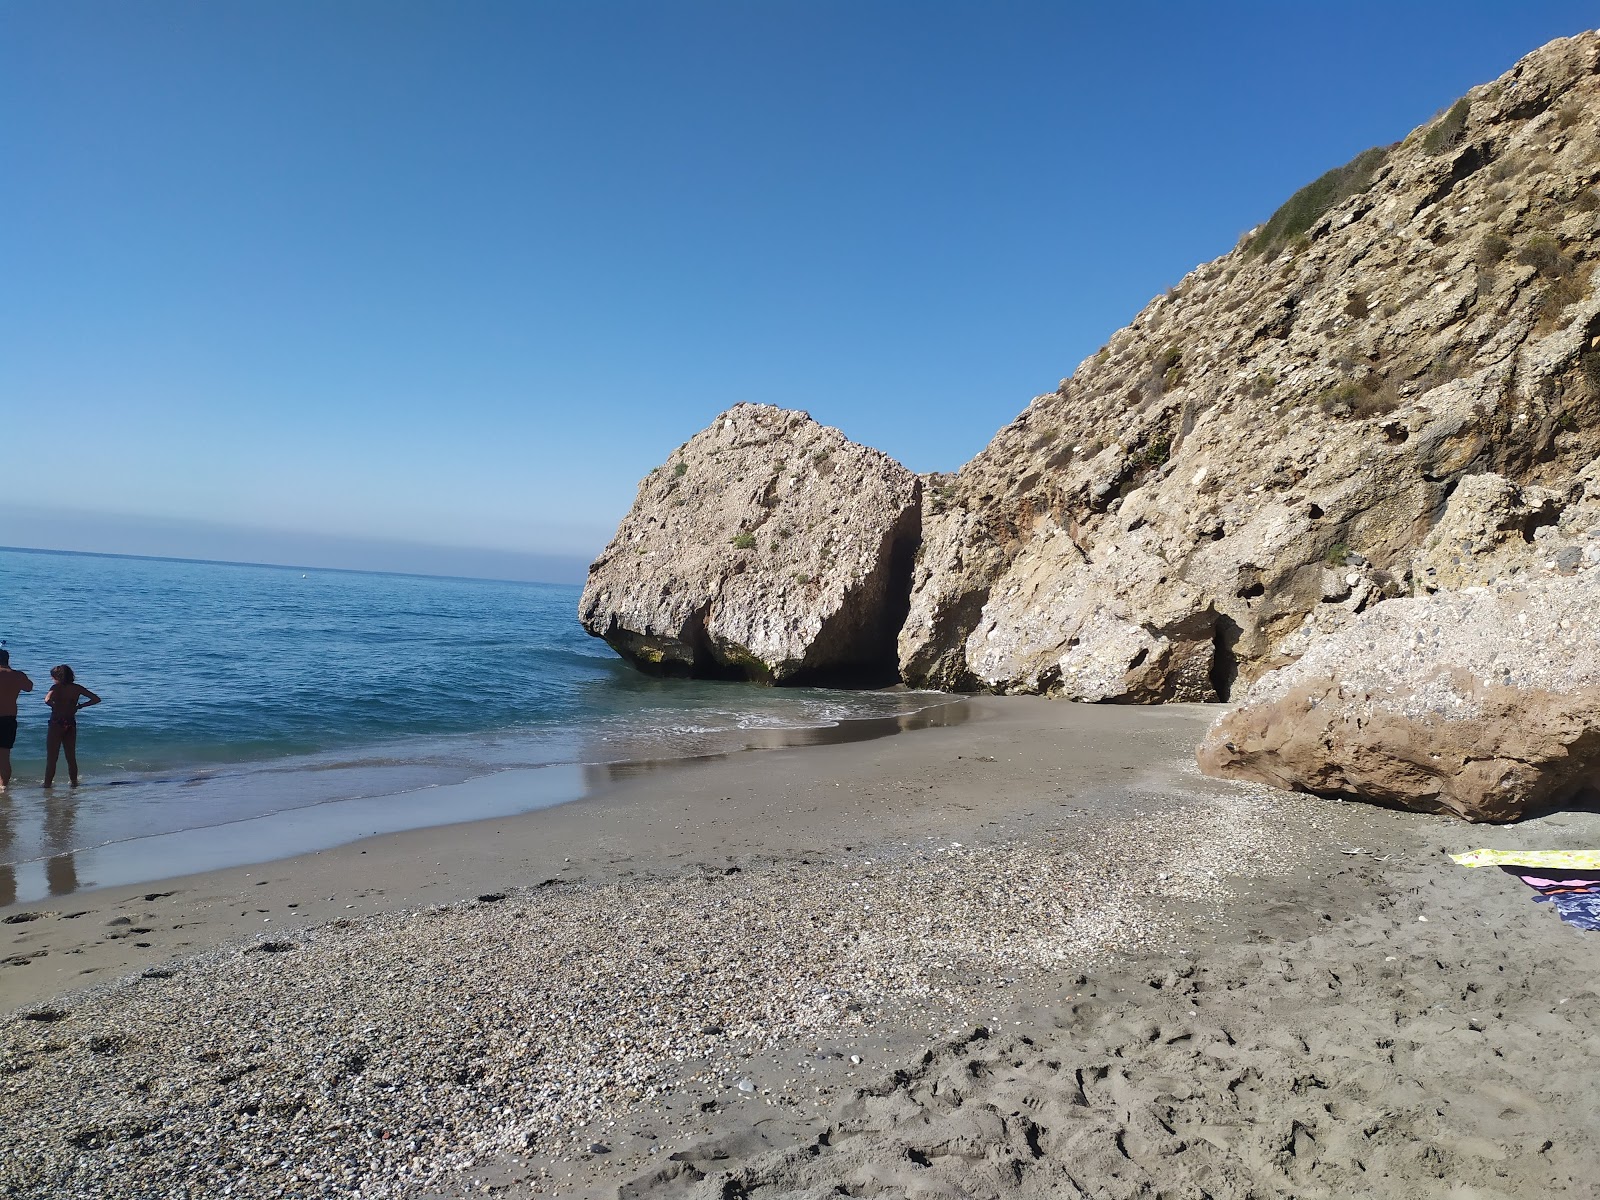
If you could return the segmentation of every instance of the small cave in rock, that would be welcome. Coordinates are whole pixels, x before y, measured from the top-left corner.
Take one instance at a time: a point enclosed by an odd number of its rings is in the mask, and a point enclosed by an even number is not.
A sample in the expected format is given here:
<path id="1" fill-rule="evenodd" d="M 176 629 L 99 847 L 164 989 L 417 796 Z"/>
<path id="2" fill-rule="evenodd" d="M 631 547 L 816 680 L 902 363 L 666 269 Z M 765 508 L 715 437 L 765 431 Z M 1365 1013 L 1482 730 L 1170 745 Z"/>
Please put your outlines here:
<path id="1" fill-rule="evenodd" d="M 1252 335 L 1249 346 L 1263 340 L 1281 340 L 1289 337 L 1298 314 L 1299 297 L 1291 294 L 1283 297 L 1267 320 Z"/>
<path id="2" fill-rule="evenodd" d="M 1545 112 L 1552 104 L 1551 98 L 1547 93 L 1537 92 L 1507 105 L 1501 120 L 1513 122 L 1527 122 Z"/>
<path id="3" fill-rule="evenodd" d="M 1458 184 L 1490 163 L 1493 159 L 1492 147 L 1488 142 L 1465 147 L 1454 159 L 1448 176 L 1444 179 L 1417 204 L 1413 211 L 1413 216 L 1430 206 L 1444 200 Z"/>
<path id="4" fill-rule="evenodd" d="M 1244 632 L 1241 624 L 1225 614 L 1218 614 L 1213 635 L 1213 659 L 1209 677 L 1212 688 L 1221 702 L 1232 699 L 1232 691 L 1239 674 L 1239 666 L 1236 653 L 1236 647 Z"/>
<path id="5" fill-rule="evenodd" d="M 1536 540 L 1537 531 L 1541 528 L 1558 524 L 1562 513 L 1562 507 L 1556 504 L 1548 504 L 1535 511 L 1530 512 L 1518 522 L 1517 530 L 1525 542 L 1532 543 Z"/>
<path id="6" fill-rule="evenodd" d="M 1459 183 L 1491 162 L 1493 158 L 1492 147 L 1487 143 L 1466 147 L 1452 163 L 1451 176 L 1452 183 Z"/>

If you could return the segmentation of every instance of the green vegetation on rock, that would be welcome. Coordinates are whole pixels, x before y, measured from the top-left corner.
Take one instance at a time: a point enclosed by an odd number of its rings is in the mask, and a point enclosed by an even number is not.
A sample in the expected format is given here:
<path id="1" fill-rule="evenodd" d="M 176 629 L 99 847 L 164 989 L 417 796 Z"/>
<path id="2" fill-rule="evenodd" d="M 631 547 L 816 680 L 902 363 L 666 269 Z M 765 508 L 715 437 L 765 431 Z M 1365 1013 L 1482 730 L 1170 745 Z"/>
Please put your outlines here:
<path id="1" fill-rule="evenodd" d="M 1326 213 L 1343 200 L 1366 191 L 1393 147 L 1372 147 L 1342 166 L 1331 170 L 1293 194 L 1273 215 L 1248 245 L 1249 252 L 1259 257 L 1275 258 L 1284 247 L 1303 235 Z"/>
<path id="2" fill-rule="evenodd" d="M 1423 148 L 1429 155 L 1436 155 L 1454 148 L 1460 141 L 1467 122 L 1470 108 L 1470 101 L 1464 97 L 1459 100 L 1441 117 L 1433 123 L 1423 138 Z"/>

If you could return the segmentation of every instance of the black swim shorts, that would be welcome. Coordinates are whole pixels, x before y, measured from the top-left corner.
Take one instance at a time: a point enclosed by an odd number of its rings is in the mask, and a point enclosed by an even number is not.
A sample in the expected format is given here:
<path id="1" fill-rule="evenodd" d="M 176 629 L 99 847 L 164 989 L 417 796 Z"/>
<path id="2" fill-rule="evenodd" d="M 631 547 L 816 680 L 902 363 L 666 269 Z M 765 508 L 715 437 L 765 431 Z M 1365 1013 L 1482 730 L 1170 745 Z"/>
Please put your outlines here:
<path id="1" fill-rule="evenodd" d="M 9 750 L 14 747 L 18 728 L 18 718 L 14 716 L 0 717 L 0 749 Z"/>

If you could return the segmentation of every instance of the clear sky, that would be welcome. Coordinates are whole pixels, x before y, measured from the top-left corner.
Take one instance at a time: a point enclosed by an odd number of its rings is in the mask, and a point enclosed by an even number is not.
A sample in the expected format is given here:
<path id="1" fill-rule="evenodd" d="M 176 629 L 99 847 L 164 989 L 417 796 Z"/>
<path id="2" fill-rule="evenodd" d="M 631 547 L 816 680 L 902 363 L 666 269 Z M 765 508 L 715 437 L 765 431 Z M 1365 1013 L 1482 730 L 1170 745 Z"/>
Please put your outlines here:
<path id="1" fill-rule="evenodd" d="M 117 2 L 0 0 L 0 544 L 575 580 L 627 508 L 640 477 L 724 408 L 743 399 L 797 407 L 919 470 L 952 470 L 1196 263 L 1222 254 L 1300 185 L 1370 145 L 1393 141 L 1539 44 L 1596 22 L 1593 4 L 1548 2 L 1167 4 L 906 0 L 576 0 Z"/>

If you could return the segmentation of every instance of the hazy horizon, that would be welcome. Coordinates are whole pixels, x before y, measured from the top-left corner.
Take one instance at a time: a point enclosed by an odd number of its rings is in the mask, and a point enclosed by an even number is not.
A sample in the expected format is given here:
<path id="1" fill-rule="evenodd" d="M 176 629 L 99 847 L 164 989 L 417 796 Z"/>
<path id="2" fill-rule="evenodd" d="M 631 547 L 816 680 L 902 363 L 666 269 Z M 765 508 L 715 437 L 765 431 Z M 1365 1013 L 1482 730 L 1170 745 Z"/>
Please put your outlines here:
<path id="1" fill-rule="evenodd" d="M 440 545 L 400 540 L 354 538 L 172 519 L 148 519 L 122 515 L 41 513 L 17 521 L 15 512 L 0 508 L 0 550 L 227 563 L 242 565 L 419 575 L 581 586 L 592 557 Z"/>

